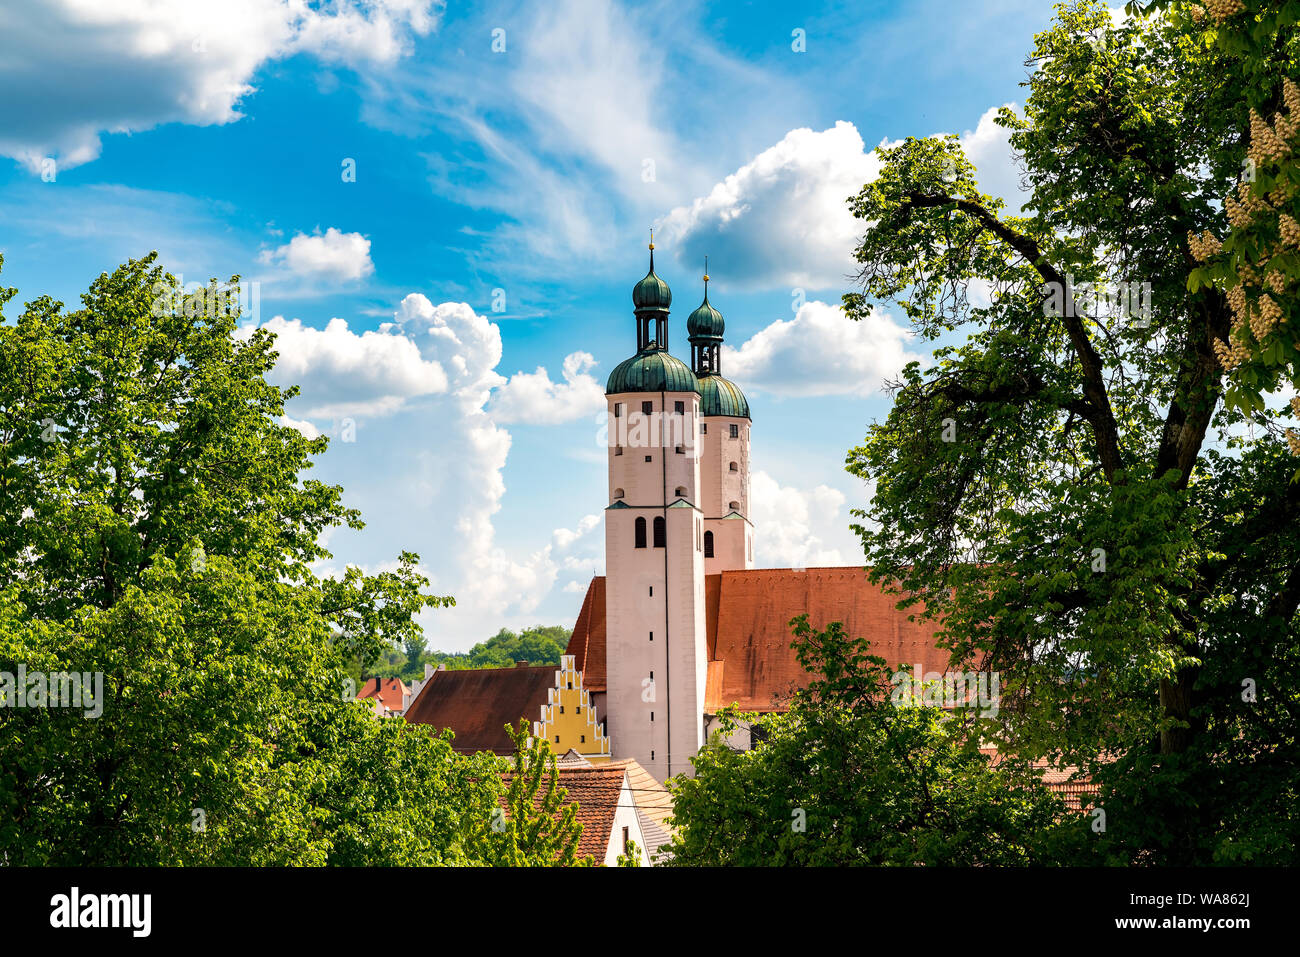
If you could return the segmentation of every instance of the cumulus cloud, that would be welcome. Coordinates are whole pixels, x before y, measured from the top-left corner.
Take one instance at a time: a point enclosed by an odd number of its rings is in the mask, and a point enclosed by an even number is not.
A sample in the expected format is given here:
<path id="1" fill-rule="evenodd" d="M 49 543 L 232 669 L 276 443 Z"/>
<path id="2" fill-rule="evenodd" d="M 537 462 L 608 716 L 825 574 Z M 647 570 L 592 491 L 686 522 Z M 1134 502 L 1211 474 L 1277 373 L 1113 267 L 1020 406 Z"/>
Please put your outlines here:
<path id="1" fill-rule="evenodd" d="M 279 359 L 270 379 L 280 386 L 301 385 L 303 394 L 298 411 L 307 418 L 384 415 L 396 411 L 411 397 L 448 391 L 449 377 L 438 359 L 425 359 L 416 344 L 405 336 L 370 330 L 357 335 L 342 318 L 331 319 L 324 330 L 308 327 L 299 320 L 277 316 L 260 326 L 275 334 Z M 248 336 L 257 326 L 244 326 L 238 334 Z"/>
<path id="2" fill-rule="evenodd" d="M 865 226 L 850 215 L 846 200 L 879 175 L 880 163 L 852 123 L 840 121 L 828 130 L 796 129 L 715 185 L 709 193 L 671 211 L 660 223 L 665 245 L 675 245 L 681 262 L 697 262 L 707 253 L 716 265 L 716 277 L 721 284 L 819 289 L 843 286 L 859 269 L 851 254 Z M 984 112 L 974 130 L 963 133 L 959 142 L 978 170 L 978 179 L 984 191 L 1005 198 L 1012 213 L 1020 209 L 1019 176 L 1005 130 L 994 124 L 997 107 Z M 897 145 L 884 139 L 880 146 Z"/>
<path id="3" fill-rule="evenodd" d="M 534 373 L 516 372 L 493 396 L 490 411 L 496 420 L 504 423 L 555 424 L 573 421 L 604 411 L 606 407 L 604 388 L 588 371 L 596 365 L 594 357 L 587 352 L 574 352 L 565 357 L 562 366 L 563 381 L 553 383 L 545 367 L 539 366 Z"/>
<path id="4" fill-rule="evenodd" d="M 513 438 L 487 408 L 494 391 L 508 383 L 496 370 L 503 352 L 499 327 L 464 303 L 434 303 L 420 293 L 407 294 L 379 330 L 356 333 L 338 318 L 319 331 L 279 316 L 264 325 L 277 333 L 281 356 L 272 379 L 302 384 L 302 396 L 292 401 L 285 422 L 309 435 L 326 428 L 338 437 L 317 467 L 319 478 L 344 485 L 349 505 L 359 508 L 368 525 L 364 535 L 340 529 L 330 544 L 336 556 L 330 567 L 349 560 L 367 568 L 380 568 L 396 547 L 416 551 L 437 592 L 456 596 L 456 607 L 426 611 L 421 618 L 432 647 L 467 647 L 503 626 L 522 626 L 557 585 L 558 577 L 588 579 L 600 566 L 600 514 L 583 516 L 573 527 L 558 527 L 539 541 L 499 540 L 495 524 L 506 490 L 505 469 Z M 321 416 L 358 415 L 353 434 L 344 436 Z M 564 366 L 575 377 L 589 366 L 589 357 L 578 357 Z"/>
<path id="5" fill-rule="evenodd" d="M 139 132 L 173 121 L 206 126 L 239 120 L 238 103 L 253 90 L 252 78 L 264 63 L 303 52 L 324 62 L 356 68 L 391 63 L 411 50 L 413 37 L 427 35 L 435 26 L 435 0 L 344 0 L 316 6 L 282 0 L 225 0 L 221 3 L 195 3 L 190 0 L 50 0 L 40 4 L 0 0 L 0 31 L 5 37 L 6 112 L 0 152 L 38 172 L 45 157 L 53 157 L 61 169 L 93 161 L 101 151 L 101 133 Z"/>
<path id="6" fill-rule="evenodd" d="M 286 415 L 281 415 L 278 421 L 280 425 L 290 427 L 295 429 L 308 439 L 316 439 L 321 433 L 312 422 L 305 420 L 298 420 Z"/>
<path id="7" fill-rule="evenodd" d="M 281 263 L 296 276 L 343 281 L 364 279 L 375 271 L 370 255 L 371 241 L 358 232 L 344 233 L 334 227 L 329 227 L 324 234 L 317 233 L 313 235 L 298 233 L 288 243 L 271 250 L 265 250 L 260 259 L 266 263 Z"/>
<path id="8" fill-rule="evenodd" d="M 582 518 L 576 528 L 571 530 L 562 528 L 554 530 L 553 540 L 556 547 L 563 550 L 568 548 L 588 534 L 592 530 L 601 524 L 601 516 L 597 514 L 590 514 Z"/>
<path id="9" fill-rule="evenodd" d="M 755 556 L 758 567 L 786 567 L 833 566 L 850 564 L 860 560 L 860 549 L 855 550 L 852 544 L 845 494 L 824 484 L 807 490 L 782 485 L 766 471 L 754 471 L 751 476 L 751 517 L 755 524 Z"/>
<path id="10" fill-rule="evenodd" d="M 737 349 L 724 346 L 724 365 L 727 375 L 753 388 L 784 396 L 847 395 L 867 396 L 877 391 L 887 377 L 896 375 L 907 362 L 923 358 L 907 350 L 911 334 L 880 310 L 862 321 L 849 320 L 840 307 L 809 300 L 800 307 L 793 320 L 777 320 L 755 334 Z"/>
<path id="11" fill-rule="evenodd" d="M 1020 188 L 1020 174 L 1009 140 L 1009 131 L 996 125 L 995 120 L 999 107 L 988 110 L 982 115 L 974 131 L 964 131 L 960 140 L 963 151 L 976 168 L 976 178 L 982 191 L 1007 202 L 1006 212 L 1018 214 L 1027 195 Z M 1007 107 L 1014 109 L 1017 104 L 1009 103 Z"/>
<path id="12" fill-rule="evenodd" d="M 700 261 L 707 252 L 717 265 L 719 280 L 725 284 L 822 288 L 841 285 L 857 269 L 851 254 L 862 227 L 850 214 L 845 201 L 879 174 L 879 160 L 867 151 L 855 125 L 840 120 L 833 128 L 819 132 L 804 128 L 792 130 L 784 138 L 714 186 L 707 195 L 671 211 L 661 224 L 665 245 L 674 245 L 682 262 Z"/>

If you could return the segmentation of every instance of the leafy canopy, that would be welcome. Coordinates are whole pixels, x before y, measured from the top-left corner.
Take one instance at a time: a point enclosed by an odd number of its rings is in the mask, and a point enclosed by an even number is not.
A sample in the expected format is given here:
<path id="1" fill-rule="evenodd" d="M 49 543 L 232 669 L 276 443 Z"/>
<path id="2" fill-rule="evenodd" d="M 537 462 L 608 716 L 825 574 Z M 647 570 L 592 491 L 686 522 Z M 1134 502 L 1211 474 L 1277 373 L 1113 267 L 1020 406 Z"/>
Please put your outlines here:
<path id="1" fill-rule="evenodd" d="M 342 490 L 301 476 L 327 445 L 281 424 L 285 400 L 297 393 L 265 382 L 276 357 L 271 334 L 238 330 L 238 309 L 216 285 L 185 295 L 150 255 L 97 278 L 74 311 L 45 296 L 30 302 L 15 322 L 0 322 L 0 671 L 102 673 L 102 715 L 69 708 L 0 708 L 0 862 L 12 864 L 497 864 L 480 839 L 504 786 L 495 756 L 457 756 L 447 740 L 399 720 L 373 720 L 357 702 L 344 664 L 420 638 L 415 613 L 452 602 L 426 593 L 413 554 L 403 553 L 395 570 L 371 576 L 351 567 L 339 578 L 319 578 L 312 565 L 330 555 L 319 544 L 321 532 L 341 524 L 362 528 L 358 513 L 342 505 Z M 509 862 L 553 864 L 550 840 L 567 841 L 563 822 L 543 827 Z"/>
<path id="2" fill-rule="evenodd" d="M 1010 753 L 1083 765 L 1102 786 L 1109 824 L 1096 846 L 1117 861 L 1291 860 L 1300 818 L 1294 813 L 1300 674 L 1295 618 L 1300 595 L 1300 485 L 1269 393 L 1281 367 L 1249 384 L 1261 398 L 1229 402 L 1230 383 L 1215 347 L 1236 323 L 1228 282 L 1205 276 L 1187 237 L 1227 233 L 1228 214 L 1219 200 L 1238 186 L 1251 140 L 1250 106 L 1241 98 L 1241 54 L 1210 42 L 1179 19 L 1131 17 L 1119 26 L 1100 2 L 1060 6 L 1053 26 L 1035 38 L 1024 112 L 1001 111 L 1029 193 L 1019 216 L 982 191 L 955 138 L 915 140 L 882 151 L 883 173 L 849 202 L 866 229 L 857 249 L 862 289 L 845 297 L 846 312 L 860 320 L 881 300 L 899 305 L 921 339 L 936 343 L 932 365 L 909 365 L 895 384 L 893 409 L 848 456 L 848 469 L 876 487 L 856 526 L 877 580 L 925 604 L 956 664 L 1000 672 L 1003 708 L 978 731 Z M 1256 81 L 1281 95 L 1283 76 L 1297 72 L 1294 18 L 1269 38 L 1270 58 L 1254 63 Z"/>

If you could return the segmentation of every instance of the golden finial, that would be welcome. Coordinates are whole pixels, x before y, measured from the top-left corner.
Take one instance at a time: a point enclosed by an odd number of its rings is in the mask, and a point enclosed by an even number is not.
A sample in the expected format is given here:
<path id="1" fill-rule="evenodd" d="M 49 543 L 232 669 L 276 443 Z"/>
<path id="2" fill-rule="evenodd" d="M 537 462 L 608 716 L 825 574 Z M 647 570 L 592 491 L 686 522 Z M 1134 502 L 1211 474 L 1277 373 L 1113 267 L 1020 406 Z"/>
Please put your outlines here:
<path id="1" fill-rule="evenodd" d="M 649 248 L 652 252 L 655 247 L 653 240 L 653 225 L 650 228 L 650 238 Z"/>
<path id="2" fill-rule="evenodd" d="M 708 269 L 707 265 L 708 261 L 708 258 L 706 254 L 705 259 L 705 263 L 703 279 L 706 284 L 709 280 Z"/>

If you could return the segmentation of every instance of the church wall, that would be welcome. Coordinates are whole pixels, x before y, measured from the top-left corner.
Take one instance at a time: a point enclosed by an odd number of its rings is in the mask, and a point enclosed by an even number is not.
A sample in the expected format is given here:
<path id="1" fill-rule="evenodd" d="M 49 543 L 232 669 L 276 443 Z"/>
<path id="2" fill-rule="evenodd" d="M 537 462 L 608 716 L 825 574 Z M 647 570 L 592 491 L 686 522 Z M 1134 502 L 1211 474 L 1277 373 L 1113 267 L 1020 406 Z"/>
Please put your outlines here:
<path id="1" fill-rule="evenodd" d="M 695 504 L 699 487 L 699 472 L 695 454 L 698 424 L 698 396 L 694 393 L 622 393 L 608 398 L 608 420 L 609 501 L 616 501 L 616 490 L 623 489 L 623 502 L 632 506 L 670 505 L 678 496 Z M 644 402 L 651 403 L 653 419 L 644 419 L 642 410 Z M 622 416 L 614 416 L 615 403 L 623 404 Z M 680 416 L 675 412 L 677 402 L 682 403 L 684 411 Z M 679 487 L 686 491 L 679 496 L 676 491 Z"/>
<path id="2" fill-rule="evenodd" d="M 750 421 L 741 417 L 711 416 L 700 419 L 707 425 L 707 431 L 701 437 L 701 503 L 706 519 L 706 529 L 714 533 L 714 556 L 705 560 L 705 574 L 714 574 L 726 570 L 747 569 L 753 567 L 752 548 L 752 525 L 746 521 L 725 518 L 732 510 L 731 502 L 737 502 L 740 515 L 749 516 L 749 457 Z M 732 423 L 738 427 L 739 437 L 734 439 L 729 436 Z M 737 462 L 737 471 L 733 473 L 729 467 L 731 462 Z"/>
<path id="3" fill-rule="evenodd" d="M 741 722 L 730 734 L 723 737 L 723 742 L 729 747 L 736 750 L 749 750 L 751 746 L 751 726 L 749 722 Z M 721 721 L 714 715 L 708 715 L 705 722 L 706 730 L 706 739 L 720 729 Z"/>
<path id="4" fill-rule="evenodd" d="M 635 757 L 657 780 L 689 769 L 689 760 L 702 742 L 702 710 L 707 652 L 704 619 L 702 514 L 693 506 L 666 507 L 679 498 L 694 503 L 699 487 L 699 461 L 692 453 L 693 438 L 687 430 L 697 421 L 698 397 L 695 393 L 626 393 L 610 396 L 610 493 L 623 489 L 622 506 L 605 509 L 606 553 L 607 685 L 604 710 L 607 731 L 615 757 Z M 652 402 L 652 412 L 673 412 L 679 400 L 685 408 L 683 431 L 660 447 L 657 424 L 650 434 L 655 443 L 647 448 L 645 434 L 637 436 L 631 414 L 641 412 L 641 402 Z M 653 529 L 656 517 L 665 520 L 666 548 L 654 548 Z M 635 548 L 636 518 L 646 519 L 646 548 Z M 624 403 L 625 433 L 612 415 L 614 402 Z M 625 442 L 623 455 L 615 455 L 615 445 Z M 674 451 L 678 438 L 685 451 Z"/>

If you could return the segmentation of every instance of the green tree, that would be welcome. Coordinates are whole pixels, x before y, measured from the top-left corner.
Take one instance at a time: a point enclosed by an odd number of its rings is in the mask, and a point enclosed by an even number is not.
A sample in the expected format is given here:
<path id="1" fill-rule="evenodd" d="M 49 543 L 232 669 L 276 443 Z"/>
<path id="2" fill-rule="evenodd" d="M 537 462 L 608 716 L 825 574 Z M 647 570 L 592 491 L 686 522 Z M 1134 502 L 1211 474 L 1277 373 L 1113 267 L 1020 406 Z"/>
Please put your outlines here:
<path id="1" fill-rule="evenodd" d="M 1230 386 L 1224 401 L 1248 411 L 1265 412 L 1269 393 L 1281 382 L 1300 390 L 1300 302 L 1295 291 L 1300 280 L 1300 166 L 1295 159 L 1300 146 L 1300 87 L 1294 82 L 1292 52 L 1300 19 L 1300 3 L 1271 0 L 1226 0 L 1204 3 L 1162 1 L 1128 4 L 1131 14 L 1161 12 L 1193 44 L 1211 44 L 1224 53 L 1225 82 L 1249 109 L 1250 124 L 1240 183 L 1222 198 L 1228 219 L 1227 229 L 1189 236 L 1189 245 L 1200 265 L 1188 274 L 1188 289 L 1211 284 L 1225 292 L 1234 314 L 1230 335 L 1215 346 Z M 1291 429 L 1286 433 L 1291 452 L 1300 456 L 1300 434 Z M 1289 411 L 1300 418 L 1300 398 L 1294 398 Z"/>
<path id="2" fill-rule="evenodd" d="M 459 653 L 432 652 L 425 655 L 424 660 L 435 665 L 442 664 L 451 670 L 512 667 L 519 661 L 526 661 L 531 665 L 558 665 L 571 637 L 571 630 L 560 626 L 545 626 L 537 625 L 517 633 L 504 628 L 491 638 L 472 647 L 469 652 Z"/>
<path id="3" fill-rule="evenodd" d="M 1077 814 L 1067 819 L 1062 802 L 1047 791 L 1035 771 L 1013 761 L 992 769 L 963 722 L 892 692 L 892 673 L 883 659 L 870 654 L 869 641 L 849 636 L 838 621 L 819 632 L 811 628 L 805 615 L 792 621 L 798 660 L 816 679 L 795 695 L 787 713 L 761 718 L 762 739 L 749 751 L 732 750 L 723 740 L 744 723 L 761 720 L 754 714 L 726 713 L 721 730 L 693 760 L 696 776 L 672 779 L 674 833 L 665 862 L 673 866 L 821 866 L 926 864 L 1013 865 L 1053 862 L 1071 839 L 1077 843 L 1087 829 Z"/>
<path id="4" fill-rule="evenodd" d="M 503 788 L 495 758 L 457 756 L 446 739 L 398 720 L 375 720 L 353 699 L 357 688 L 345 667 L 419 638 L 416 612 L 451 600 L 426 594 L 411 553 L 390 573 L 319 578 L 310 564 L 329 555 L 318 543 L 321 531 L 342 524 L 361 528 L 358 514 L 341 506 L 341 489 L 299 476 L 327 446 L 281 424 L 287 392 L 264 381 L 276 358 L 270 334 L 236 335 L 237 309 L 216 283 L 186 296 L 150 255 L 97 278 L 74 311 L 44 296 L 29 303 L 16 322 L 0 322 L 0 671 L 102 673 L 101 714 L 86 718 L 87 708 L 0 707 L 0 862 L 15 864 L 401 864 L 482 863 L 470 850 Z"/>
<path id="5" fill-rule="evenodd" d="M 922 341 L 938 342 L 932 365 L 905 369 L 890 413 L 847 458 L 849 471 L 876 484 L 858 527 L 876 580 L 926 605 L 955 661 L 1001 672 L 1003 709 L 979 731 L 1011 753 L 1083 764 L 1100 784 L 1109 826 L 1092 847 L 1104 860 L 1176 863 L 1293 859 L 1300 816 L 1294 811 L 1300 671 L 1295 622 L 1300 589 L 1300 483 L 1274 417 L 1225 402 L 1223 372 L 1214 344 L 1229 334 L 1235 317 L 1227 295 L 1216 283 L 1188 283 L 1198 264 L 1186 237 L 1227 230 L 1220 198 L 1236 186 L 1250 140 L 1251 114 L 1233 80 L 1240 68 L 1230 51 L 1190 40 L 1173 20 L 1132 18 L 1116 27 L 1102 3 L 1060 6 L 1055 24 L 1035 39 L 1024 116 L 1001 112 L 1030 192 L 1023 216 L 1006 215 L 1002 201 L 982 194 L 955 138 L 915 140 L 882 151 L 883 173 L 851 200 L 852 211 L 868 225 L 857 251 L 863 290 L 845 297 L 846 312 L 860 320 L 877 300 L 898 303 Z M 1268 65 L 1274 84 L 1295 67 L 1295 39 L 1287 36 Z M 988 294 L 968 298 L 973 281 Z"/>
<path id="6" fill-rule="evenodd" d="M 583 825 L 576 820 L 577 804 L 564 802 L 568 791 L 560 786 L 555 757 L 544 740 L 529 736 L 527 721 L 521 720 L 517 728 L 505 726 L 515 745 L 512 770 L 506 774 L 506 789 L 499 806 L 495 807 L 477 830 L 471 848 L 475 858 L 493 866 L 585 866 L 594 863 L 590 858 L 579 858 L 577 851 Z"/>

